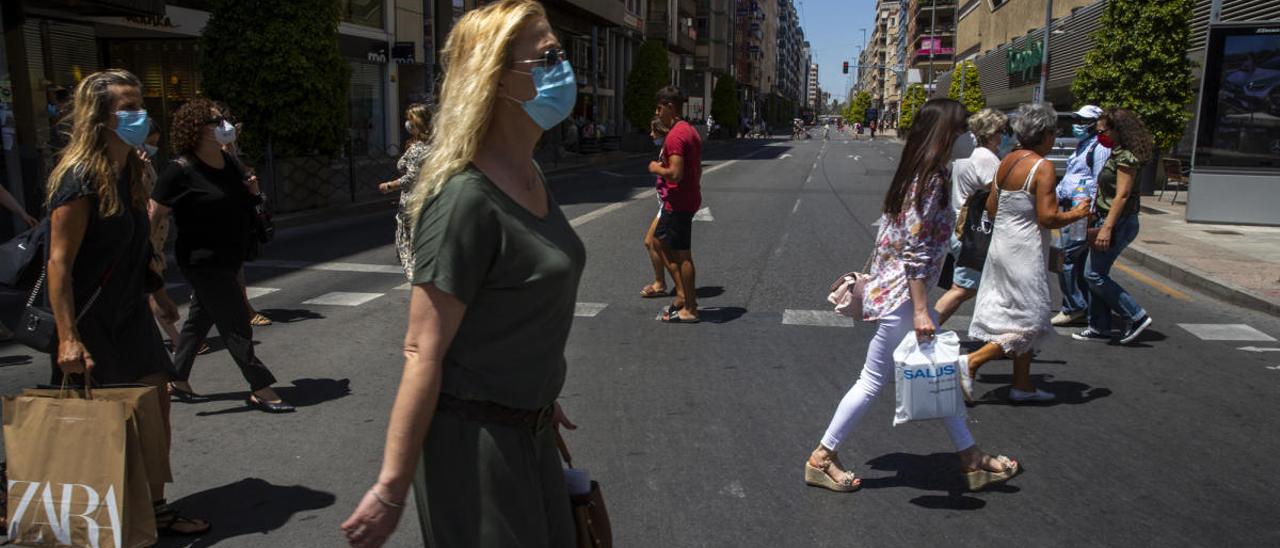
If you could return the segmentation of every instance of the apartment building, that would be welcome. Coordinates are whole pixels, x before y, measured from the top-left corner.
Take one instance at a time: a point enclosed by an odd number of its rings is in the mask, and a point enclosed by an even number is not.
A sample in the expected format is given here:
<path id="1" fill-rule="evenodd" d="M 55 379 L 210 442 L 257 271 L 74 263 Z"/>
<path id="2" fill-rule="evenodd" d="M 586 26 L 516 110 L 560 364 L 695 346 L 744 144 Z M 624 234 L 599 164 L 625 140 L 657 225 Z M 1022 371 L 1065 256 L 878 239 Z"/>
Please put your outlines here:
<path id="1" fill-rule="evenodd" d="M 934 80 L 938 75 L 948 72 L 954 64 L 955 52 L 957 0 L 910 0 L 907 4 L 906 31 L 907 38 L 906 57 L 906 68 L 915 73 L 932 94 Z M 975 0 L 979 2 L 1007 3 L 1009 0 Z"/>
<path id="2" fill-rule="evenodd" d="M 734 27 L 733 14 L 734 0 L 698 0 L 696 6 L 695 28 L 697 35 L 696 48 L 694 58 L 694 75 L 686 85 L 686 91 L 689 95 L 686 116 L 692 119 L 702 119 L 711 112 L 713 90 L 719 78 L 731 75 L 734 68 L 733 59 Z"/>
<path id="3" fill-rule="evenodd" d="M 897 48 L 899 40 L 899 18 L 900 4 L 898 0 L 877 0 L 875 25 L 866 47 L 867 58 L 861 69 L 866 76 L 862 88 L 871 93 L 874 104 L 883 116 L 890 112 L 896 112 L 901 97 L 902 73 L 898 71 Z"/>
<path id="4" fill-rule="evenodd" d="M 805 50 L 805 40 L 798 13 L 793 0 L 777 0 L 779 12 L 777 43 L 776 89 L 775 94 L 784 99 L 794 108 L 800 108 L 805 98 L 804 84 L 807 74 L 808 60 Z"/>

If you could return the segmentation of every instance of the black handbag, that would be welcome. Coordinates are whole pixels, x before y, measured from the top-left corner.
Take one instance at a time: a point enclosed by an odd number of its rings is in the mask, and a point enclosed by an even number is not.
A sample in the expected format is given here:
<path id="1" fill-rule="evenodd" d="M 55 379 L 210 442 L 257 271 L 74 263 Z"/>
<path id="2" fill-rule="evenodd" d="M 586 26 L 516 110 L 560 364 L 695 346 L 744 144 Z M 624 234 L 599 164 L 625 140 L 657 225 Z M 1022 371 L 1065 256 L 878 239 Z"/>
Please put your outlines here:
<path id="1" fill-rule="evenodd" d="M 961 251 L 955 265 L 961 267 L 981 271 L 984 265 L 990 243 L 993 227 L 993 223 L 987 218 L 986 204 L 990 191 L 985 189 L 981 189 L 974 192 L 965 203 L 965 217 L 963 231 L 960 235 Z"/>
<path id="2" fill-rule="evenodd" d="M 16 236 L 4 244 L 0 244 L 0 285 L 15 287 L 25 287 L 35 275 L 39 258 L 43 256 L 43 250 L 49 231 L 49 222 L 46 217 L 36 226 Z"/>
<path id="3" fill-rule="evenodd" d="M 41 304 L 36 304 L 47 278 L 47 267 L 43 268 L 14 331 L 14 340 L 34 350 L 48 354 L 56 353 L 57 342 L 56 321 L 46 299 L 41 300 Z M 77 324 L 97 300 L 114 267 L 114 264 L 106 273 L 98 287 L 74 319 Z"/>

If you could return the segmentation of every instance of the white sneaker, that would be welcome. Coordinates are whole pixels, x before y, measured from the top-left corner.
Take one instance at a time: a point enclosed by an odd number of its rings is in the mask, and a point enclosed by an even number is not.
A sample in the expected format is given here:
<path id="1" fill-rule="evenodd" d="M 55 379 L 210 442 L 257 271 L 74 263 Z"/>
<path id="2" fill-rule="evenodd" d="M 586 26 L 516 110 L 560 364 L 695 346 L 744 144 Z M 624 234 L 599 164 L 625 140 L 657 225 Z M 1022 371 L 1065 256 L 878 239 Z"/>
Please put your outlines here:
<path id="1" fill-rule="evenodd" d="M 1033 392 L 1022 391 L 1015 388 L 1011 388 L 1009 394 L 1009 400 L 1016 402 L 1046 402 L 1054 400 L 1056 397 L 1054 394 L 1038 389 Z"/>
<path id="2" fill-rule="evenodd" d="M 1079 323 L 1086 318 L 1086 311 L 1079 311 L 1071 313 L 1060 312 L 1052 318 L 1051 323 L 1054 326 L 1066 326 Z"/>
<path id="3" fill-rule="evenodd" d="M 961 386 L 964 397 L 966 401 L 972 401 L 973 386 L 973 380 L 969 372 L 968 361 L 968 355 L 961 355 L 958 360 L 957 365 L 960 369 Z"/>

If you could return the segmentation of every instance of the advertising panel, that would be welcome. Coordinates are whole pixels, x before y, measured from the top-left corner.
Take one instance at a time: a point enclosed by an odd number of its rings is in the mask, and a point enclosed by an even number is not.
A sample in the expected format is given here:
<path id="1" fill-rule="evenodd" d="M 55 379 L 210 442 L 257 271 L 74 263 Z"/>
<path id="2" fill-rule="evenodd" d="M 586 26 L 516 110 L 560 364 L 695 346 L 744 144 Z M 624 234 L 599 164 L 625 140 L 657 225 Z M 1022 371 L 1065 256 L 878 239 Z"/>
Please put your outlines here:
<path id="1" fill-rule="evenodd" d="M 1280 170 L 1280 23 L 1219 26 L 1211 27 L 1204 74 L 1204 90 L 1200 106 L 1195 159 L 1196 167 L 1211 167 Z"/>

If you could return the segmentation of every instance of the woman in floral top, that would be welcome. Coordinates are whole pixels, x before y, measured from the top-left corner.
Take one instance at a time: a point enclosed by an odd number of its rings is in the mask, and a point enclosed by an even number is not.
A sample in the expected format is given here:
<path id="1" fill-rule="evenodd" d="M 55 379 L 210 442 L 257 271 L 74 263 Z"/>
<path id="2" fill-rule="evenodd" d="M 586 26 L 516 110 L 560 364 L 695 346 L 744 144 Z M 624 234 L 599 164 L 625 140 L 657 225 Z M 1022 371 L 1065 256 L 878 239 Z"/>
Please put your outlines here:
<path id="1" fill-rule="evenodd" d="M 893 351 L 912 332 L 923 341 L 932 337 L 937 328 L 928 297 L 928 288 L 937 283 L 955 220 L 948 199 L 948 165 L 954 140 L 965 131 L 967 112 L 959 102 L 948 99 L 935 99 L 923 104 L 907 140 L 902 157 L 885 200 L 868 284 L 863 298 L 864 320 L 878 322 L 877 331 L 870 344 L 859 380 L 843 397 L 819 446 L 811 453 L 805 465 L 805 483 L 843 493 L 859 489 L 862 481 L 840 463 L 836 452 L 840 444 L 866 412 L 881 389 L 894 375 Z M 942 419 L 959 457 L 971 491 L 1010 479 L 1020 471 L 1017 462 L 1002 456 L 994 457 L 979 450 L 962 416 Z"/>
<path id="2" fill-rule="evenodd" d="M 385 194 L 399 190 L 400 194 L 399 207 L 397 213 L 396 248 L 407 278 L 412 278 L 413 261 L 412 256 L 412 236 L 411 217 L 406 210 L 406 205 L 421 165 L 429 150 L 426 144 L 430 128 L 431 112 L 426 104 L 413 104 L 405 112 L 405 129 L 410 135 L 407 149 L 397 163 L 397 169 L 403 174 L 400 178 L 379 185 L 379 191 Z"/>

